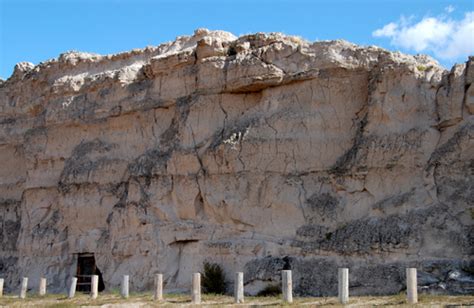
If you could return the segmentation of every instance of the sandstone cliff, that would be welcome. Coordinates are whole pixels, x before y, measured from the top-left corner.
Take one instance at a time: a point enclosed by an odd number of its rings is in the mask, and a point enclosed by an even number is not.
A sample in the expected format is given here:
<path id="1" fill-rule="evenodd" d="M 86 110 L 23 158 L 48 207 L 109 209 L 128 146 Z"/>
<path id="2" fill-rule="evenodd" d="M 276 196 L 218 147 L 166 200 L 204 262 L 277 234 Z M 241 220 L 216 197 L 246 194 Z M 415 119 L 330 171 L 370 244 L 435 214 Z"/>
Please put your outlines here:
<path id="1" fill-rule="evenodd" d="M 17 65 L 11 78 L 0 83 L 0 273 L 9 289 L 18 285 L 21 276 L 28 275 L 32 283 L 44 274 L 50 281 L 50 290 L 62 291 L 76 271 L 77 253 L 93 252 L 107 288 L 119 286 L 121 274 L 130 274 L 131 288 L 141 290 L 152 287 L 154 273 L 163 272 L 168 289 L 189 289 L 191 272 L 201 270 L 204 259 L 221 264 L 230 278 L 235 270 L 245 270 L 246 291 L 255 293 L 269 283 L 278 282 L 280 269 L 293 269 L 296 294 L 330 295 L 336 292 L 336 267 L 351 267 L 351 294 L 383 294 L 400 292 L 404 286 L 404 266 L 417 266 L 420 271 L 419 283 L 427 290 L 454 293 L 473 292 L 474 194 L 474 58 L 447 71 L 430 58 L 393 53 L 377 47 L 360 47 L 344 41 L 310 42 L 279 34 L 253 34 L 237 38 L 228 32 L 201 30 L 170 43 L 110 56 L 70 52 L 36 66 L 24 62 Z"/>

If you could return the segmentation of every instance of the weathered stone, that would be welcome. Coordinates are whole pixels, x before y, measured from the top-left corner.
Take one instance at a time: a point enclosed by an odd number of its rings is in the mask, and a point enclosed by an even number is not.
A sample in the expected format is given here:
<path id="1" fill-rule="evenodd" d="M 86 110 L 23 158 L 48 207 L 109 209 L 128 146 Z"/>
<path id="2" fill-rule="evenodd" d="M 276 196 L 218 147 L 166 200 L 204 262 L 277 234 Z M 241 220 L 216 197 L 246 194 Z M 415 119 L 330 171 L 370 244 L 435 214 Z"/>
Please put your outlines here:
<path id="1" fill-rule="evenodd" d="M 136 290 L 153 289 L 154 273 L 162 273 L 168 289 L 191 290 L 190 275 L 202 270 L 203 261 L 219 262 L 228 276 L 244 268 L 245 290 L 254 295 L 269 285 L 281 285 L 281 270 L 292 270 L 294 291 L 297 295 L 337 296 L 337 267 L 351 267 L 350 293 L 355 295 L 400 293 L 405 287 L 405 267 L 418 267 L 421 292 L 468 294 L 473 288 L 473 267 L 468 261 L 474 248 L 474 175 L 473 60 L 447 71 L 427 56 L 410 56 L 373 47 L 362 47 L 343 41 L 307 42 L 299 38 L 276 33 L 257 33 L 237 38 L 230 33 L 200 29 L 193 34 L 159 46 L 106 56 L 71 51 L 36 66 L 24 63 L 17 66 L 12 77 L 0 83 L 0 276 L 5 279 L 5 291 L 17 291 L 23 275 L 36 282 L 45 272 L 50 292 L 63 292 L 76 272 L 76 253 L 93 253 L 107 289 L 119 288 L 123 273 L 128 273 Z"/>

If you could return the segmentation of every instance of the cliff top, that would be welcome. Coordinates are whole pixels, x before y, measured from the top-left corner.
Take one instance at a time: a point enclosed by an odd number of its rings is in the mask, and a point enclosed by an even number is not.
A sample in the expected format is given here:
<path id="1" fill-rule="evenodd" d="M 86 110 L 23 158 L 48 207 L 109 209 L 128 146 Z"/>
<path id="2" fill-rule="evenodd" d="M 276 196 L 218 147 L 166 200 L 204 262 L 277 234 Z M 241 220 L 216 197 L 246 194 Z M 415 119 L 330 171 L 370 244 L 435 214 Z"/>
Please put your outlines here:
<path id="1" fill-rule="evenodd" d="M 104 55 L 84 52 L 70 51 L 60 54 L 58 58 L 48 60 L 37 65 L 27 62 L 21 62 L 16 65 L 13 73 L 3 84 L 14 82 L 40 75 L 48 75 L 50 81 L 66 76 L 86 77 L 103 73 L 108 73 L 122 71 L 121 78 L 124 82 L 133 80 L 140 69 L 149 62 L 167 58 L 174 55 L 184 53 L 191 53 L 201 47 L 201 59 L 214 56 L 242 56 L 249 53 L 254 53 L 263 47 L 275 44 L 283 46 L 290 46 L 295 51 L 312 57 L 312 67 L 323 68 L 330 66 L 339 66 L 347 68 L 362 68 L 369 69 L 375 65 L 394 64 L 404 64 L 415 67 L 421 67 L 444 71 L 445 69 L 434 59 L 426 55 L 409 55 L 398 52 L 392 52 L 376 46 L 359 46 L 343 40 L 309 42 L 299 37 L 286 35 L 279 33 L 263 33 L 249 34 L 237 37 L 231 33 L 223 31 L 212 31 L 200 28 L 194 31 L 193 36 L 180 36 L 171 42 L 164 43 L 158 46 L 150 46 L 116 54 Z"/>

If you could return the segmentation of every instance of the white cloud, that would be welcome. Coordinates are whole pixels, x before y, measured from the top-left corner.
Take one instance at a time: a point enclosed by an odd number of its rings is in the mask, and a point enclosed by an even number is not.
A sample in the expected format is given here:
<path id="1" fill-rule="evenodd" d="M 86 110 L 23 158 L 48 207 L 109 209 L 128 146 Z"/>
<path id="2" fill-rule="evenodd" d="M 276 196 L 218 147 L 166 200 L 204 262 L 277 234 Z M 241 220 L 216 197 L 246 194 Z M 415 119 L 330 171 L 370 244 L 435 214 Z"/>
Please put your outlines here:
<path id="1" fill-rule="evenodd" d="M 399 26 L 395 23 L 392 22 L 388 24 L 384 26 L 384 27 L 373 32 L 373 36 L 378 37 L 387 37 L 394 36 L 398 27 Z"/>
<path id="2" fill-rule="evenodd" d="M 455 9 L 455 7 L 451 5 L 450 5 L 446 7 L 445 6 L 445 10 L 448 14 L 453 12 Z"/>
<path id="3" fill-rule="evenodd" d="M 381 37 L 390 38 L 392 45 L 417 52 L 431 52 L 437 57 L 444 59 L 454 59 L 474 54 L 474 11 L 472 12 L 467 12 L 462 20 L 454 20 L 445 16 L 433 17 L 425 17 L 421 21 L 415 22 L 413 17 L 408 19 L 402 16 L 399 21 L 388 23 L 383 27 L 372 32 L 373 37 Z"/>

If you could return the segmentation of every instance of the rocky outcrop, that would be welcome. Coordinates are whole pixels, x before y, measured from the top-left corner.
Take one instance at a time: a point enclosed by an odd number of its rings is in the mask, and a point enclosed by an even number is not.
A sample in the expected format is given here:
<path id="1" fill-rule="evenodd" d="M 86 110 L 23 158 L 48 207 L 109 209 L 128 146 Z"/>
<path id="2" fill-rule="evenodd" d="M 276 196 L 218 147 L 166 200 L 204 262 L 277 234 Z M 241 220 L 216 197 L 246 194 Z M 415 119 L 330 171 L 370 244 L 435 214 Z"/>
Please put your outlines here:
<path id="1" fill-rule="evenodd" d="M 473 247 L 474 191 L 474 58 L 447 71 L 430 58 L 393 53 L 377 47 L 360 47 L 344 41 L 307 42 L 295 37 L 260 33 L 236 38 L 230 33 L 200 29 L 193 36 L 179 37 L 174 42 L 110 56 L 71 52 L 37 65 L 18 63 L 12 76 L 0 85 L 0 272 L 10 289 L 26 274 L 32 282 L 45 274 L 53 291 L 65 290 L 67 280 L 75 274 L 78 253 L 94 253 L 107 289 L 119 286 L 121 274 L 130 274 L 131 288 L 141 290 L 151 287 L 155 272 L 163 272 L 167 289 L 189 289 L 191 273 L 202 269 L 203 260 L 220 263 L 230 278 L 235 270 L 245 270 L 246 288 L 250 294 L 279 281 L 280 269 L 293 269 L 295 291 L 299 294 L 334 295 L 337 266 L 350 266 L 351 294 L 387 294 L 402 291 L 405 266 L 418 266 L 422 288 L 429 292 L 470 293 L 474 285 Z"/>

